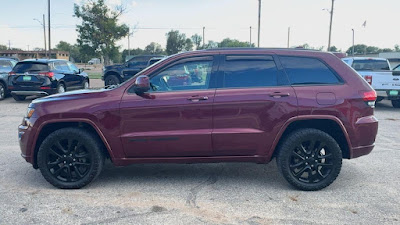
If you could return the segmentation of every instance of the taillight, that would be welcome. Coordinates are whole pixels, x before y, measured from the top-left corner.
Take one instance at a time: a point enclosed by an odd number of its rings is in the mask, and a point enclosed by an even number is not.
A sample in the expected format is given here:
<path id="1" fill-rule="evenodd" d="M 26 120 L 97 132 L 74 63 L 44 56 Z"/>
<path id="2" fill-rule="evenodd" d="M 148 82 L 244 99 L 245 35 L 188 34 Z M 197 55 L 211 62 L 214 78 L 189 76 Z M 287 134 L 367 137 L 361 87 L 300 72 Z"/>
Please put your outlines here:
<path id="1" fill-rule="evenodd" d="M 368 106 L 374 107 L 375 106 L 375 102 L 377 98 L 377 95 L 375 91 L 373 90 L 369 91 L 360 91 L 361 96 L 365 102 L 366 102 Z"/>
<path id="2" fill-rule="evenodd" d="M 52 72 L 43 72 L 38 74 L 41 75 L 46 76 L 50 78 L 54 77 L 54 73 Z"/>
<path id="3" fill-rule="evenodd" d="M 14 72 L 9 72 L 9 76 L 16 75 L 16 73 Z"/>
<path id="4" fill-rule="evenodd" d="M 370 75 L 365 75 L 364 78 L 371 86 L 372 84 L 372 76 Z"/>

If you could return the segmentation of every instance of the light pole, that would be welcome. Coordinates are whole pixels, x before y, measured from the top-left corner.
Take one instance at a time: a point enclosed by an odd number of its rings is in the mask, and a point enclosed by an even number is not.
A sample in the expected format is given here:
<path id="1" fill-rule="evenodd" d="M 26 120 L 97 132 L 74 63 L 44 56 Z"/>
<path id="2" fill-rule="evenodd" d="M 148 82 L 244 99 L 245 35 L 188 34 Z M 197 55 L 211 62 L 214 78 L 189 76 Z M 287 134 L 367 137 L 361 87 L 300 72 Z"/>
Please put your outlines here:
<path id="1" fill-rule="evenodd" d="M 43 13 L 43 22 L 41 22 L 37 19 L 33 19 L 40 23 L 43 27 L 44 37 L 44 44 L 45 56 L 47 59 L 47 49 L 46 40 L 46 36 L 45 21 L 45 16 Z"/>
<path id="2" fill-rule="evenodd" d="M 261 18 L 261 0 L 259 0 L 259 5 L 258 20 L 258 45 L 256 46 L 260 47 L 260 32 L 261 20 L 260 22 Z"/>
<path id="3" fill-rule="evenodd" d="M 128 56 L 130 56 L 130 36 L 133 35 L 133 31 L 131 34 L 130 29 L 128 26 Z"/>
<path id="4" fill-rule="evenodd" d="M 252 26 L 250 26 L 250 47 L 252 47 Z"/>
<path id="5" fill-rule="evenodd" d="M 290 27 L 288 27 L 288 37 L 287 44 L 287 48 L 291 48 L 289 47 L 290 45 Z"/>
<path id="6" fill-rule="evenodd" d="M 51 12 L 50 5 L 50 0 L 48 0 L 48 39 L 49 49 L 48 47 L 49 51 L 49 58 L 50 60 L 52 56 L 51 49 L 51 25 L 50 10 Z"/>
<path id="7" fill-rule="evenodd" d="M 203 48 L 205 45 L 205 27 L 203 27 Z"/>
<path id="8" fill-rule="evenodd" d="M 355 41 L 355 31 L 356 30 L 352 29 L 352 35 L 353 33 L 352 38 L 352 56 L 354 57 L 355 43 L 354 39 Z"/>
<path id="9" fill-rule="evenodd" d="M 328 49 L 329 52 L 331 44 L 331 40 L 332 24 L 333 19 L 334 5 L 334 1 L 336 0 L 332 0 L 331 8 L 330 13 L 330 21 L 329 34 Z"/>

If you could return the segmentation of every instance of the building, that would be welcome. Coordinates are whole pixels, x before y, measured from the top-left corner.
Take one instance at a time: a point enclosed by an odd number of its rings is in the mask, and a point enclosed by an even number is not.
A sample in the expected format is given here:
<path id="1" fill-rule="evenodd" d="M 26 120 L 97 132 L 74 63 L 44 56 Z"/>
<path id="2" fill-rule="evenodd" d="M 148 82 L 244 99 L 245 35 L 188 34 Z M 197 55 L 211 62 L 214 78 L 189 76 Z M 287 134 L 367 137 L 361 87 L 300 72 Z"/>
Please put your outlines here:
<path id="1" fill-rule="evenodd" d="M 37 58 L 37 59 L 46 58 L 46 56 L 45 51 L 31 51 L 13 50 L 4 50 L 0 51 L 0 57 L 6 57 L 17 58 L 20 60 L 28 59 Z M 65 51 L 52 51 L 52 57 L 50 58 L 56 59 L 60 59 L 69 60 L 70 55 L 69 52 Z"/>

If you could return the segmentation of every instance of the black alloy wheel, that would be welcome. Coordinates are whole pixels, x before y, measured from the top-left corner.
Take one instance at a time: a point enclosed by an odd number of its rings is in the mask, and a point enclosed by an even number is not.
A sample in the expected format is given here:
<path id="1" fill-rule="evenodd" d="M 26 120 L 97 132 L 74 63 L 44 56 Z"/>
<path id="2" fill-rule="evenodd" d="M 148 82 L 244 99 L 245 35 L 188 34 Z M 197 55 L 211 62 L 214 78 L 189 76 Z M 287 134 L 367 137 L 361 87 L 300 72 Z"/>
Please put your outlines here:
<path id="1" fill-rule="evenodd" d="M 342 153 L 340 148 L 334 138 L 322 131 L 315 129 L 302 129 L 293 132 L 285 140 L 278 151 L 277 162 L 280 169 L 286 180 L 296 188 L 307 191 L 312 191 L 319 190 L 328 186 L 334 181 L 340 172 L 342 163 Z"/>
<path id="2" fill-rule="evenodd" d="M 39 149 L 38 156 L 38 165 L 44 178 L 50 183 L 56 187 L 68 189 L 76 188 L 80 188 L 88 184 L 100 174 L 104 163 L 104 155 L 102 152 L 102 148 L 97 137 L 87 131 L 77 128 L 63 128 L 52 133 L 44 140 Z"/>
<path id="3" fill-rule="evenodd" d="M 120 84 L 120 81 L 118 77 L 114 75 L 108 75 L 107 77 L 106 75 L 105 82 L 105 86 L 109 86 L 116 85 Z"/>

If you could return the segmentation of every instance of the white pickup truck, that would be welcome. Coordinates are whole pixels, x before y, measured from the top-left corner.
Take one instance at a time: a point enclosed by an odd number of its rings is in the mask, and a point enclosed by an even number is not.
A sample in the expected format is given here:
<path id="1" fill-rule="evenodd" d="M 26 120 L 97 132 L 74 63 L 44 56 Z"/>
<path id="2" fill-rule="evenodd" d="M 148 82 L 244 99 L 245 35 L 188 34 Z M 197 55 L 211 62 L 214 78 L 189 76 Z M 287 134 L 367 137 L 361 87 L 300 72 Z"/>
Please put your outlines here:
<path id="1" fill-rule="evenodd" d="M 400 71 L 392 71 L 389 63 L 387 59 L 381 58 L 355 57 L 349 57 L 347 58 L 342 58 L 343 61 L 357 71 L 376 91 L 378 96 L 377 101 L 385 99 L 391 100 L 393 107 L 400 108 Z"/>

